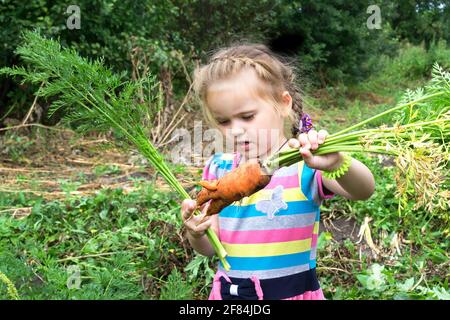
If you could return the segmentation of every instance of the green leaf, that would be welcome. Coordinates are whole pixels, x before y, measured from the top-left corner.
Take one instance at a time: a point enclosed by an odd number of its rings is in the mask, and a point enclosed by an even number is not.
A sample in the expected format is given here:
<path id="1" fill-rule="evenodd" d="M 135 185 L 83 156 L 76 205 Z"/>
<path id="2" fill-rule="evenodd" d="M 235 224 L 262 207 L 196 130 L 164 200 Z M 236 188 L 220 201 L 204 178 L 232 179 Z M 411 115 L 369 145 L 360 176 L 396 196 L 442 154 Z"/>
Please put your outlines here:
<path id="1" fill-rule="evenodd" d="M 356 275 L 356 277 L 360 283 L 364 286 L 362 287 L 367 288 L 367 283 L 369 276 L 360 274 Z"/>
<path id="2" fill-rule="evenodd" d="M 397 285 L 398 289 L 404 292 L 407 292 L 411 290 L 414 285 L 414 277 L 410 277 L 412 278 L 407 279 L 404 283 L 400 284 Z"/>
<path id="3" fill-rule="evenodd" d="M 326 245 L 330 242 L 332 238 L 332 234 L 329 232 L 321 232 L 318 238 L 317 247 L 318 250 L 320 250 L 324 249 Z"/>
<path id="4" fill-rule="evenodd" d="M 103 209 L 99 214 L 99 215 L 102 220 L 106 220 L 108 215 L 108 211 L 107 209 Z"/>

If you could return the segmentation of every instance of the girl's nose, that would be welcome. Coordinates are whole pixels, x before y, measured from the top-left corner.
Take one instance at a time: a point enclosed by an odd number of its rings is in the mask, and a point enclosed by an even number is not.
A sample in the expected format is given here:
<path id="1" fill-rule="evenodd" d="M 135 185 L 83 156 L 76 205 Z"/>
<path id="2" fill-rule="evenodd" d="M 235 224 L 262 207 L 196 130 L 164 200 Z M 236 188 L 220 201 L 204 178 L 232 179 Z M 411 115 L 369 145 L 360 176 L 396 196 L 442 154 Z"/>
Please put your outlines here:
<path id="1" fill-rule="evenodd" d="M 239 127 L 233 127 L 230 132 L 232 136 L 239 136 L 243 134 L 244 133 L 244 129 Z"/>

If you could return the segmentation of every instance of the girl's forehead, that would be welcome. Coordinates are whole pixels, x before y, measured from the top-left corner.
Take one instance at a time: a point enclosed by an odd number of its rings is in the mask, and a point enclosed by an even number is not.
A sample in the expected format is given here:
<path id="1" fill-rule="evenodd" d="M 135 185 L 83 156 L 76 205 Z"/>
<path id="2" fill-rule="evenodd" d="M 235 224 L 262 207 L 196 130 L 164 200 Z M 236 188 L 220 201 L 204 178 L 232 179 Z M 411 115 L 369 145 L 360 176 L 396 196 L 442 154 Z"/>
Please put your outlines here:
<path id="1" fill-rule="evenodd" d="M 258 78 L 254 72 L 241 72 L 235 76 L 225 79 L 216 81 L 209 86 L 207 92 L 207 103 L 212 112 L 219 114 L 240 112 L 238 111 L 251 108 L 256 104 L 262 100 L 262 92 L 267 89 L 265 84 Z"/>

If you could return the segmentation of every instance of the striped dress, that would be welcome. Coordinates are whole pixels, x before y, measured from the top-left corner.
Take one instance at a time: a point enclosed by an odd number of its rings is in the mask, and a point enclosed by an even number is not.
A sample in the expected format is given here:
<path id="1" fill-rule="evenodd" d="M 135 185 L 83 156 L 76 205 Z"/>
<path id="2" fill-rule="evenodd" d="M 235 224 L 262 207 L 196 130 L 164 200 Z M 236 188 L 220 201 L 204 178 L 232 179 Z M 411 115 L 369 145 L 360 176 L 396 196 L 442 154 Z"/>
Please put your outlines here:
<path id="1" fill-rule="evenodd" d="M 287 167 L 281 168 L 274 172 L 270 182 L 265 188 L 239 201 L 234 202 L 219 213 L 219 238 L 228 253 L 227 260 L 232 268 L 227 273 L 219 261 L 218 270 L 214 278 L 212 290 L 209 299 L 221 299 L 221 277 L 226 278 L 229 282 L 237 285 L 244 280 L 250 278 L 255 284 L 256 291 L 259 299 L 275 300 L 282 299 L 325 299 L 316 276 L 316 252 L 320 213 L 319 208 L 322 200 L 334 196 L 323 192 L 320 171 L 309 168 L 303 161 Z M 240 158 L 240 153 L 217 153 L 208 160 L 203 171 L 203 180 L 212 180 L 217 179 L 236 167 Z"/>

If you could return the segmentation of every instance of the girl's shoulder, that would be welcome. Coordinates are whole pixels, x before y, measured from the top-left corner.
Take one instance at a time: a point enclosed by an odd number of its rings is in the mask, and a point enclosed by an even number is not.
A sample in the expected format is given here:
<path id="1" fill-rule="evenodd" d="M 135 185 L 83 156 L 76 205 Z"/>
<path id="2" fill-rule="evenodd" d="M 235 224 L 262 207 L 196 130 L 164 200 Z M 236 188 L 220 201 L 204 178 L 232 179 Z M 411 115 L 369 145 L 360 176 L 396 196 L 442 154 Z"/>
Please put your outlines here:
<path id="1" fill-rule="evenodd" d="M 240 157 L 239 153 L 216 153 L 207 160 L 203 169 L 203 173 L 202 178 L 204 180 L 213 180 L 221 178 L 224 174 L 234 169 L 237 165 Z"/>

